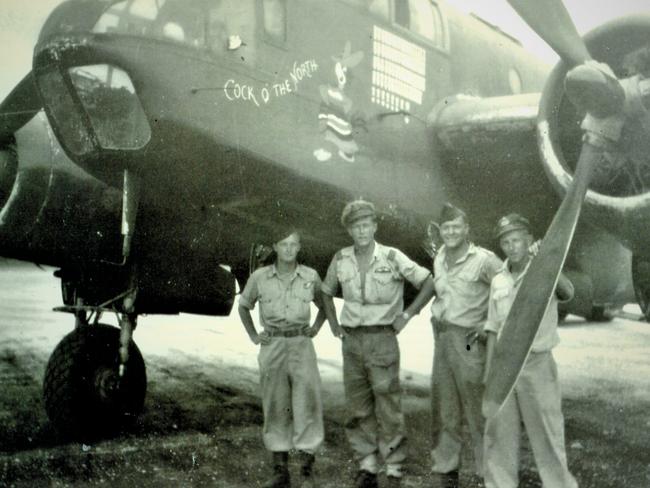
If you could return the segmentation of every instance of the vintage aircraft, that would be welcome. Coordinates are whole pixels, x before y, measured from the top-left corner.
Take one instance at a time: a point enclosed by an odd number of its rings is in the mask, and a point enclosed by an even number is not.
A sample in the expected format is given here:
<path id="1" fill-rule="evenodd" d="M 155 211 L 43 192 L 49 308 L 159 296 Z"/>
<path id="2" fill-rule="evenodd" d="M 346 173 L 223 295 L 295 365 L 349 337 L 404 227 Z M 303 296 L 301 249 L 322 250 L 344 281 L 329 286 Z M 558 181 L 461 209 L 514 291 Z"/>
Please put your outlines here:
<path id="1" fill-rule="evenodd" d="M 33 56 L 33 68 L 0 105 L 0 255 L 58 267 L 64 305 L 58 309 L 75 314 L 76 328 L 59 343 L 49 360 L 44 385 L 45 406 L 53 423 L 71 433 L 108 432 L 142 410 L 146 388 L 145 364 L 132 338 L 138 315 L 187 313 L 228 315 L 234 302 L 236 279 L 241 285 L 263 256 L 270 229 L 299 224 L 304 232 L 302 258 L 323 272 L 335 250 L 349 242 L 338 216 L 345 202 L 360 195 L 375 202 L 381 214 L 380 241 L 397 245 L 422 264 L 431 264 L 424 243 L 427 226 L 447 200 L 469 211 L 475 241 L 495 248 L 491 235 L 497 217 L 513 210 L 529 216 L 539 236 L 543 235 L 569 185 L 581 138 L 582 114 L 564 97 L 563 79 L 567 68 L 561 63 L 550 76 L 540 106 L 540 92 L 549 70 L 528 55 L 517 41 L 477 17 L 459 13 L 442 0 L 66 0 L 52 12 L 41 31 Z M 591 318 L 636 297 L 646 316 L 650 314 L 650 255 L 646 249 L 650 172 L 637 159 L 648 154 L 635 138 L 627 149 L 638 171 L 630 176 L 624 150 L 608 183 L 590 191 L 566 265 L 578 293 L 567 311 Z M 609 23 L 585 37 L 591 55 L 621 74 L 623 57 L 648 41 L 650 17 L 633 17 Z M 120 330 L 99 323 L 101 313 L 118 313 Z M 537 114 L 548 123 L 536 141 Z"/>

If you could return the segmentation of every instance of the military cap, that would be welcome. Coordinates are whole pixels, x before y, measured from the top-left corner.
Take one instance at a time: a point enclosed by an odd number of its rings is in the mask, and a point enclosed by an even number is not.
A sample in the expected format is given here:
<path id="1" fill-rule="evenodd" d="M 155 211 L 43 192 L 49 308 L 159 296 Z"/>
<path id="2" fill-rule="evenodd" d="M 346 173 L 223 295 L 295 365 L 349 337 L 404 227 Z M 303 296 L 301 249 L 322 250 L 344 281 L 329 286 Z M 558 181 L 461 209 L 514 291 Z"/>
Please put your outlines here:
<path id="1" fill-rule="evenodd" d="M 299 229 L 294 226 L 283 225 L 279 225 L 271 231 L 269 236 L 271 244 L 276 244 L 294 234 L 298 235 L 299 239 L 301 238 L 301 233 Z"/>
<path id="2" fill-rule="evenodd" d="M 375 206 L 370 202 L 360 199 L 347 203 L 342 212 L 341 221 L 344 227 L 348 227 L 353 223 L 361 219 L 368 217 L 376 218 Z"/>
<path id="3" fill-rule="evenodd" d="M 466 213 L 464 211 L 450 203 L 445 203 L 441 211 L 440 215 L 439 224 L 449 221 L 454 220 L 459 217 L 463 217 L 464 221 L 466 222 L 468 221 Z"/>
<path id="4" fill-rule="evenodd" d="M 495 230 L 495 235 L 496 239 L 500 239 L 505 234 L 511 231 L 518 230 L 524 230 L 530 233 L 530 223 L 526 218 L 516 213 L 510 213 L 498 220 Z"/>

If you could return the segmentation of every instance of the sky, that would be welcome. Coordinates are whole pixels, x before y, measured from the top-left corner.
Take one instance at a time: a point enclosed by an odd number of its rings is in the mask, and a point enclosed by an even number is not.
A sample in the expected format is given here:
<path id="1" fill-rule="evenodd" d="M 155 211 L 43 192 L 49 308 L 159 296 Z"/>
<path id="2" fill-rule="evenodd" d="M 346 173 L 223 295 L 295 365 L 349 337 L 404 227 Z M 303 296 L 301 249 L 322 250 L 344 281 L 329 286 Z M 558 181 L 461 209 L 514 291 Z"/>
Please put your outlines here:
<path id="1" fill-rule="evenodd" d="M 4 98 L 12 88 L 30 69 L 32 52 L 40 28 L 49 13 L 62 0 L 0 0 L 0 60 L 2 68 L 0 72 L 0 99 Z M 522 22 L 505 0 L 446 0 L 451 4 L 463 11 L 476 13 L 520 40 L 531 52 L 552 64 L 557 59 L 550 49 Z M 646 12 L 650 12 L 647 0 L 566 0 L 565 3 L 580 33 L 586 32 L 609 19 L 627 14 L 642 12 L 644 4 Z M 535 0 L 539 2 L 548 0 Z"/>

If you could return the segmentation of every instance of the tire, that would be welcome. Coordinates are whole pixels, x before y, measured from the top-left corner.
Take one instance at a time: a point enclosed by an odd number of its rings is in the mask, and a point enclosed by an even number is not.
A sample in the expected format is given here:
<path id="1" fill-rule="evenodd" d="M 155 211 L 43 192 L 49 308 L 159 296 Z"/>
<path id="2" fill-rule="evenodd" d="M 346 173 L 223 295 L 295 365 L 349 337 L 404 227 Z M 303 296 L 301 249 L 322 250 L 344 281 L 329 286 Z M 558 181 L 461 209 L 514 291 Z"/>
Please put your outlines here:
<path id="1" fill-rule="evenodd" d="M 96 326 L 86 326 L 76 329 L 64 337 L 54 350 L 47 364 L 44 381 L 44 402 L 47 415 L 58 431 L 67 436 L 83 439 L 92 439 L 116 433 L 135 419 L 142 412 L 146 390 L 146 373 L 144 361 L 138 348 L 132 340 L 129 347 L 129 357 L 123 378 L 119 381 L 118 374 L 119 340 L 120 332 L 118 328 L 101 324 Z"/>

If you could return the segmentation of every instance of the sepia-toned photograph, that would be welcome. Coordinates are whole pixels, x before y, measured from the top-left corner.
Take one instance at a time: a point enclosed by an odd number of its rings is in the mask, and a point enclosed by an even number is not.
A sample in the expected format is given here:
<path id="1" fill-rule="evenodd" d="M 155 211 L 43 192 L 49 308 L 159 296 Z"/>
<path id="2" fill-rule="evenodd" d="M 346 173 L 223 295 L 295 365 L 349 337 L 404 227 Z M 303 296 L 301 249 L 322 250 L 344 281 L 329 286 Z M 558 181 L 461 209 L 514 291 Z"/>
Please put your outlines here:
<path id="1" fill-rule="evenodd" d="M 639 0 L 0 0 L 0 395 L 0 487 L 443 488 L 648 488 L 650 480 L 650 3 Z"/>

